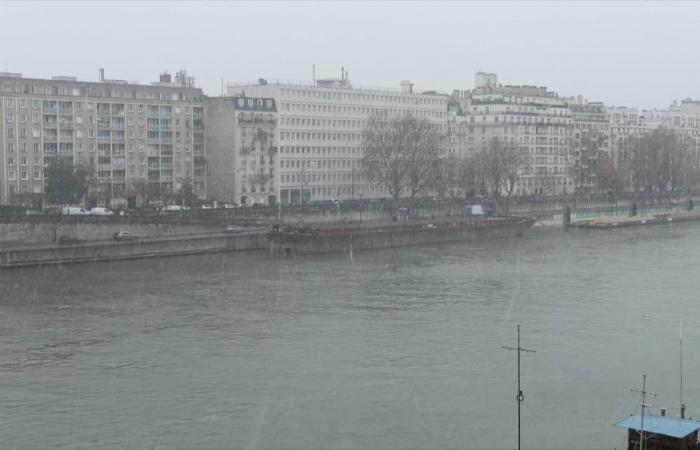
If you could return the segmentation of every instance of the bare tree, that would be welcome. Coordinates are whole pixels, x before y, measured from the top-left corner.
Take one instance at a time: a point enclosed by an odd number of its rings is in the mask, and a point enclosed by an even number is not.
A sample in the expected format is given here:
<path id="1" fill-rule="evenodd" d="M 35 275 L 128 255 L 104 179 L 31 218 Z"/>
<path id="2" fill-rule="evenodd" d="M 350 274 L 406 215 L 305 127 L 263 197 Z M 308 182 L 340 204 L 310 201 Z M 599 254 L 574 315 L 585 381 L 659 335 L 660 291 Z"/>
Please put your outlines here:
<path id="1" fill-rule="evenodd" d="M 460 166 L 460 173 L 462 188 L 465 199 L 469 197 L 473 197 L 477 194 L 485 191 L 484 179 L 479 169 L 480 167 L 479 154 L 475 155 L 471 155 L 463 160 Z"/>
<path id="2" fill-rule="evenodd" d="M 624 177 L 614 165 L 612 159 L 605 159 L 598 164 L 598 186 L 601 191 L 611 193 L 618 193 L 624 189 L 625 180 Z"/>
<path id="3" fill-rule="evenodd" d="M 405 189 L 405 170 L 401 154 L 407 142 L 406 138 L 407 132 L 406 124 L 390 118 L 385 114 L 375 113 L 371 115 L 363 132 L 363 143 L 364 153 L 362 161 L 362 172 L 368 181 L 379 184 L 390 194 L 396 203 Z"/>
<path id="4" fill-rule="evenodd" d="M 593 182 L 599 173 L 599 162 L 604 159 L 604 154 L 603 150 L 608 135 L 597 130 L 582 130 L 580 139 L 577 140 L 572 149 L 573 153 L 577 156 L 571 169 L 570 174 L 574 181 L 575 185 L 576 193 L 581 193 L 586 192 L 595 187 Z"/>
<path id="5" fill-rule="evenodd" d="M 405 194 L 413 202 L 418 196 L 434 186 L 434 178 L 438 169 L 438 162 L 443 140 L 436 127 L 425 119 L 419 119 L 409 114 L 408 115 L 391 117 L 385 113 L 372 113 L 363 134 L 364 155 L 362 161 L 362 170 L 367 179 L 382 186 L 392 197 L 396 203 Z"/>
<path id="6" fill-rule="evenodd" d="M 636 189 L 651 192 L 657 192 L 674 191 L 694 184 L 693 175 L 696 164 L 692 149 L 687 140 L 682 138 L 676 131 L 661 127 L 637 139 L 633 145 L 633 149 L 631 157 L 631 168 L 633 172 L 633 183 Z"/>
<path id="7" fill-rule="evenodd" d="M 434 177 L 434 183 L 433 190 L 442 198 L 448 198 L 450 202 L 449 205 L 449 211 L 451 215 L 453 205 L 461 198 L 465 197 L 465 191 L 466 185 L 463 178 L 465 165 L 464 160 L 453 155 L 438 160 L 438 169 Z"/>
<path id="8" fill-rule="evenodd" d="M 500 147 L 500 160 L 502 168 L 504 181 L 503 182 L 506 194 L 505 209 L 505 214 L 507 215 L 509 211 L 510 200 L 516 185 L 519 179 L 520 173 L 524 165 L 525 161 L 522 149 L 514 145 L 507 144 Z"/>
<path id="9" fill-rule="evenodd" d="M 499 200 L 503 190 L 505 178 L 501 160 L 502 144 L 500 140 L 494 137 L 490 140 L 485 148 L 481 150 L 478 156 L 479 170 L 483 178 L 485 188 L 494 201 L 494 208 L 498 209 Z"/>

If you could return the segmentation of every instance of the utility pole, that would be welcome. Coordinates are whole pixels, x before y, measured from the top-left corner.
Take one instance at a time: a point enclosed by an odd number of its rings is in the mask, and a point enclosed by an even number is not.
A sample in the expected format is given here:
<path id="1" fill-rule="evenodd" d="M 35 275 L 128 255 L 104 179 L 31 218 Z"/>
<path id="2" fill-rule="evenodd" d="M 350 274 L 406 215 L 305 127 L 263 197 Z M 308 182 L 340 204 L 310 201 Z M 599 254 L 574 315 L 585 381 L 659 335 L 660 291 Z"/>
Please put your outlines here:
<path id="1" fill-rule="evenodd" d="M 517 324 L 517 347 L 505 346 L 501 348 L 512 351 L 517 351 L 517 397 L 516 395 L 517 403 L 518 425 L 518 450 L 522 449 L 521 448 L 521 405 L 524 400 L 523 391 L 522 393 L 521 387 L 520 374 L 521 376 L 520 366 L 521 352 L 535 353 L 534 350 L 527 349 L 520 346 L 520 326 L 521 325 Z"/>
<path id="2" fill-rule="evenodd" d="M 656 394 L 652 392 L 646 391 L 646 374 L 643 374 L 642 390 L 630 389 L 631 392 L 642 393 L 641 410 L 640 431 L 639 429 L 640 437 L 640 450 L 646 450 L 646 443 L 644 431 L 644 422 L 645 408 L 649 408 L 651 406 L 646 404 L 646 395 L 648 394 L 656 396 Z"/>
<path id="3" fill-rule="evenodd" d="M 680 405 L 681 411 L 684 411 L 685 407 L 683 400 L 683 350 L 682 327 L 682 319 L 679 326 L 680 354 Z"/>

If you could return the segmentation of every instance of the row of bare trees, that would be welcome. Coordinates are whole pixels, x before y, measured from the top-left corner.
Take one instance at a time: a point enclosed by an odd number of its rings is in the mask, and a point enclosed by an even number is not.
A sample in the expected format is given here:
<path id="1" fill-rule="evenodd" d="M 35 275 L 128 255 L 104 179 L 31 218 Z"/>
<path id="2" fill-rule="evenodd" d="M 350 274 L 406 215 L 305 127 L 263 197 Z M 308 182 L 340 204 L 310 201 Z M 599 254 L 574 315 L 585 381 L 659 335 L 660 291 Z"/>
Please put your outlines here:
<path id="1" fill-rule="evenodd" d="M 394 200 L 408 199 L 411 203 L 420 196 L 437 196 L 455 201 L 479 195 L 490 196 L 497 209 L 503 201 L 503 209 L 507 212 L 521 175 L 529 170 L 529 159 L 525 148 L 508 141 L 492 138 L 477 153 L 464 158 L 444 155 L 445 139 L 436 126 L 425 120 L 410 115 L 398 116 L 376 113 L 370 117 L 363 135 L 364 156 L 362 162 L 363 173 L 366 179 L 386 190 Z M 596 164 L 580 164 L 579 170 L 594 170 L 598 192 L 619 193 L 627 190 L 664 193 L 697 188 L 700 183 L 700 166 L 695 148 L 695 138 L 670 129 L 661 127 L 631 140 L 626 160 L 622 163 L 613 159 L 611 154 L 601 150 L 602 141 L 597 137 L 594 147 Z M 583 179 L 573 166 L 571 176 Z"/>
<path id="2" fill-rule="evenodd" d="M 450 155 L 439 162 L 439 170 L 435 172 L 434 189 L 437 195 L 444 198 L 448 198 L 454 202 L 460 199 L 472 198 L 476 195 L 484 195 L 489 196 L 494 200 L 496 209 L 503 198 L 505 212 L 508 212 L 510 201 L 520 176 L 520 172 L 526 164 L 522 151 L 517 147 L 493 138 L 484 149 L 475 154 L 465 158 Z"/>
<path id="3" fill-rule="evenodd" d="M 630 155 L 629 169 L 631 173 L 631 187 L 636 191 L 659 192 L 674 191 L 696 187 L 699 177 L 697 159 L 694 148 L 694 143 L 688 137 L 668 128 L 659 128 L 647 133 L 634 141 Z"/>
<path id="4" fill-rule="evenodd" d="M 510 199 L 518 181 L 520 172 L 526 161 L 520 148 L 495 138 L 488 142 L 487 146 L 476 154 L 466 158 L 451 156 L 444 157 L 444 138 L 436 127 L 425 119 L 420 119 L 410 115 L 398 116 L 376 113 L 371 116 L 363 133 L 364 156 L 362 162 L 363 173 L 367 180 L 380 186 L 390 194 L 395 202 L 405 197 L 412 204 L 417 197 L 428 195 L 448 198 L 454 201 L 479 195 L 490 195 L 494 200 L 496 209 L 502 197 L 505 196 L 505 209 L 507 214 Z"/>

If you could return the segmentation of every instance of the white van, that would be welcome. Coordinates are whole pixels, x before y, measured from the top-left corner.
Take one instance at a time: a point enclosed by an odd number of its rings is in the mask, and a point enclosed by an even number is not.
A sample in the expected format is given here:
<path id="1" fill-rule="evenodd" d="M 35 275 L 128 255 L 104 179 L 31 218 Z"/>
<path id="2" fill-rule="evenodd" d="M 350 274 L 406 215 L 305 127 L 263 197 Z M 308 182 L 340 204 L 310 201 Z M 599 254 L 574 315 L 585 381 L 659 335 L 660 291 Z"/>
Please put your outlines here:
<path id="1" fill-rule="evenodd" d="M 114 212 L 107 208 L 99 207 L 95 207 L 90 210 L 90 214 L 93 215 L 108 216 L 112 216 Z"/>
<path id="2" fill-rule="evenodd" d="M 89 215 L 90 213 L 86 210 L 82 208 L 78 207 L 63 207 L 62 210 L 62 215 Z"/>

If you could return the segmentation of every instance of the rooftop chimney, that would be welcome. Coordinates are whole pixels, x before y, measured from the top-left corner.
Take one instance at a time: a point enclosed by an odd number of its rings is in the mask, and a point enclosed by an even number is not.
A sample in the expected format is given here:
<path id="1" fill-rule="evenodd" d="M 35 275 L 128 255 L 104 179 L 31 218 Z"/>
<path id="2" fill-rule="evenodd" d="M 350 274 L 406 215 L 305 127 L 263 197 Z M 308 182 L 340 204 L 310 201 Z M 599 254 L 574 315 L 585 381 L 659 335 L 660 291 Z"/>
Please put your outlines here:
<path id="1" fill-rule="evenodd" d="M 685 417 L 685 410 L 686 406 L 683 402 L 681 405 L 680 416 L 681 414 L 681 419 L 684 419 Z"/>
<path id="2" fill-rule="evenodd" d="M 171 75 L 166 71 L 165 71 L 160 74 L 160 76 L 159 81 L 162 83 L 172 83 Z"/>
<path id="3" fill-rule="evenodd" d="M 100 82 L 104 82 L 104 68 L 99 68 L 99 80 Z"/>
<path id="4" fill-rule="evenodd" d="M 402 80 L 400 84 L 402 93 L 412 93 L 413 91 L 413 83 L 412 83 L 408 80 Z"/>

